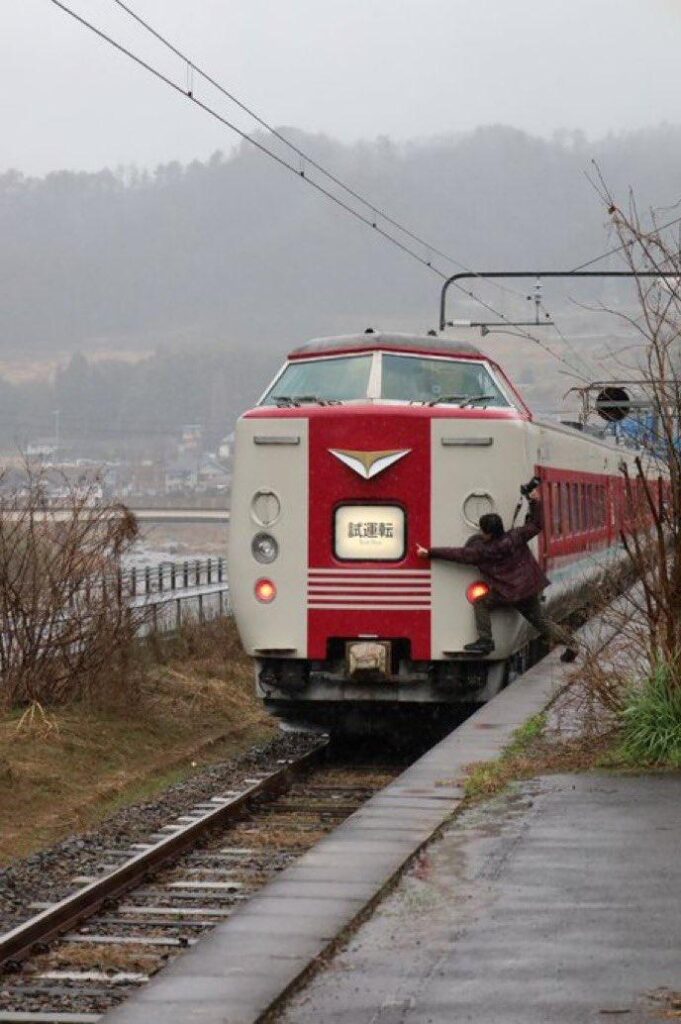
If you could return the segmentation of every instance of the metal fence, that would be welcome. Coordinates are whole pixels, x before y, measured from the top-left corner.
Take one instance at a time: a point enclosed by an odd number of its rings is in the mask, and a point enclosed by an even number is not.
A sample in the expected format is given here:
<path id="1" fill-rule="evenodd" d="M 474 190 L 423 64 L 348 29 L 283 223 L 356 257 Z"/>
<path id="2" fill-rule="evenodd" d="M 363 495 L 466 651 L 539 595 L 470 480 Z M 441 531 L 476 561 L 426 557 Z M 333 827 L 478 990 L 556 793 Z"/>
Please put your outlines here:
<path id="1" fill-rule="evenodd" d="M 224 557 L 215 559 L 189 560 L 181 562 L 165 562 L 139 569 L 134 568 L 122 575 L 120 585 L 131 606 L 146 611 L 140 631 L 142 635 L 173 632 L 179 630 L 183 624 L 191 621 L 202 623 L 218 617 L 231 614 L 229 592 Z"/>
<path id="2" fill-rule="evenodd" d="M 189 621 L 202 623 L 223 616 L 231 614 L 231 609 L 228 583 L 223 582 L 180 591 L 139 595 L 131 600 L 132 606 L 145 608 L 148 612 L 144 617 L 140 631 L 141 635 L 149 635 L 153 633 L 167 633 L 176 631 Z"/>
<path id="3" fill-rule="evenodd" d="M 223 557 L 214 558 L 187 560 L 180 562 L 161 562 L 156 565 L 139 568 L 134 567 L 121 574 L 120 585 L 123 593 L 133 597 L 143 595 L 160 594 L 208 585 L 219 584 L 226 582 L 225 561 Z"/>

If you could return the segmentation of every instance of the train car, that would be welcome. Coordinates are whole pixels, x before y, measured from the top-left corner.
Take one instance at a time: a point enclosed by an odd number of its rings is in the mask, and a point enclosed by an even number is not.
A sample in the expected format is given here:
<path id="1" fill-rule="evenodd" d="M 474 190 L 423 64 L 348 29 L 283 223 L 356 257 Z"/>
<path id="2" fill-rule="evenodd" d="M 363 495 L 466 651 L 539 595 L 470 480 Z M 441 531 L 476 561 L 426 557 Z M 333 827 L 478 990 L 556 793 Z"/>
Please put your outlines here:
<path id="1" fill-rule="evenodd" d="M 574 595 L 618 556 L 622 458 L 633 461 L 634 452 L 566 425 L 536 419 L 501 368 L 468 341 L 368 331 L 363 334 L 318 339 L 294 349 L 258 404 L 239 419 L 236 436 L 229 551 L 229 577 L 233 609 L 244 647 L 255 660 L 256 688 L 268 707 L 285 719 L 352 731 L 368 731 L 389 720 L 389 713 L 440 712 L 491 698 L 503 685 L 534 634 L 521 615 L 510 609 L 493 612 L 495 651 L 485 659 L 463 657 L 463 646 L 475 639 L 472 602 L 480 591 L 478 572 L 467 566 L 418 559 L 415 546 L 463 545 L 476 531 L 480 514 L 496 510 L 510 526 L 522 482 L 538 474 L 545 513 L 544 533 L 532 543 L 553 584 L 546 593 L 552 615 L 564 616 Z"/>

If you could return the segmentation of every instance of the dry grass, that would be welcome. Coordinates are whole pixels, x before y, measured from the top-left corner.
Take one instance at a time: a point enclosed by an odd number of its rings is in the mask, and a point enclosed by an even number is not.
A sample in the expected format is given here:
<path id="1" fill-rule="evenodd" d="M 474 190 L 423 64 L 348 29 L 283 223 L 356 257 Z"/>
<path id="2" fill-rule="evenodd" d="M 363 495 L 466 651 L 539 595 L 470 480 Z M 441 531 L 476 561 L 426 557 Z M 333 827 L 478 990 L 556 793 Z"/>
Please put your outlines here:
<path id="1" fill-rule="evenodd" d="M 616 766 L 612 756 L 616 735 L 612 730 L 586 731 L 574 728 L 574 718 L 566 724 L 560 709 L 554 709 L 550 715 L 543 713 L 530 718 L 515 734 L 511 742 L 499 758 L 469 765 L 464 790 L 468 799 L 486 799 L 499 793 L 514 781 L 533 778 L 539 775 L 584 771 L 605 766 Z"/>
<path id="2" fill-rule="evenodd" d="M 320 828 L 313 828 L 303 831 L 294 827 L 288 828 L 284 825 L 277 829 L 270 826 L 265 832 L 252 821 L 247 820 L 237 825 L 230 830 L 230 845 L 237 847 L 251 848 L 256 849 L 273 847 L 279 850 L 296 850 L 300 848 L 306 849 L 310 845 L 322 839 L 327 834 L 327 830 Z"/>
<path id="3" fill-rule="evenodd" d="M 138 703 L 132 710 L 116 706 L 108 708 L 85 704 L 51 710 L 47 722 L 38 713 L 30 723 L 16 711 L 0 716 L 0 863 L 27 854 L 97 822 L 117 807 L 149 796 L 207 763 L 225 759 L 274 732 L 276 727 L 254 696 L 251 664 L 241 651 L 232 620 L 225 619 L 185 630 L 153 659 L 147 651 Z"/>
<path id="4" fill-rule="evenodd" d="M 496 760 L 472 765 L 466 780 L 465 793 L 469 798 L 486 798 L 496 795 L 514 781 L 533 778 L 539 775 L 587 771 L 604 765 L 611 749 L 612 740 L 602 735 L 597 742 L 583 737 L 556 742 L 553 738 L 536 737 L 523 751 Z"/>
<path id="5" fill-rule="evenodd" d="M 37 958 L 31 963 L 32 973 L 59 970 L 93 970 L 105 972 L 129 972 L 154 973 L 173 950 L 171 948 L 157 947 L 150 953 L 150 947 L 131 945 L 79 944 L 59 945 L 43 956 Z"/>

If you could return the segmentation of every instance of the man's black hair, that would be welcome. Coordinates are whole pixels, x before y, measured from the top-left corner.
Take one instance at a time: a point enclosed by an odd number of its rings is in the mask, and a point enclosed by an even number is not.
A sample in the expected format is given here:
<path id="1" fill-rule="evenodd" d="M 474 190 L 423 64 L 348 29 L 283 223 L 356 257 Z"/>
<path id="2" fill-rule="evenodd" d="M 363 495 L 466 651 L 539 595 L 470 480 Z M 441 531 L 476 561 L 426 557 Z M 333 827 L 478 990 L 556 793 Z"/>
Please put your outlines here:
<path id="1" fill-rule="evenodd" d="M 502 519 L 497 513 L 489 513 L 481 516 L 479 523 L 479 527 L 481 531 L 495 538 L 501 537 L 505 533 Z"/>

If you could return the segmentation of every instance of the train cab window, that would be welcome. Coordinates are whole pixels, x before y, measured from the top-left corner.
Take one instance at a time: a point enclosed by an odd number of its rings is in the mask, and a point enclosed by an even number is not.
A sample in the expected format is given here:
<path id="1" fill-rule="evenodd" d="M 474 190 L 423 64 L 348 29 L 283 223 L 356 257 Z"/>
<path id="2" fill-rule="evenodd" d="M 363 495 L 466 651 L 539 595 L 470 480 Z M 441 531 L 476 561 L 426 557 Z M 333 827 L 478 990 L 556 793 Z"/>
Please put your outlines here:
<path id="1" fill-rule="evenodd" d="M 326 400 L 348 401 L 366 398 L 367 394 L 373 355 L 362 355 L 320 359 L 306 359 L 289 363 L 275 383 L 262 400 L 261 405 L 273 405 L 288 399 Z"/>
<path id="2" fill-rule="evenodd" d="M 382 360 L 381 398 L 392 400 L 429 403 L 449 401 L 453 404 L 466 404 L 485 406 L 509 406 L 509 402 L 495 383 L 488 369 L 479 362 L 397 355 L 383 353 Z"/>

